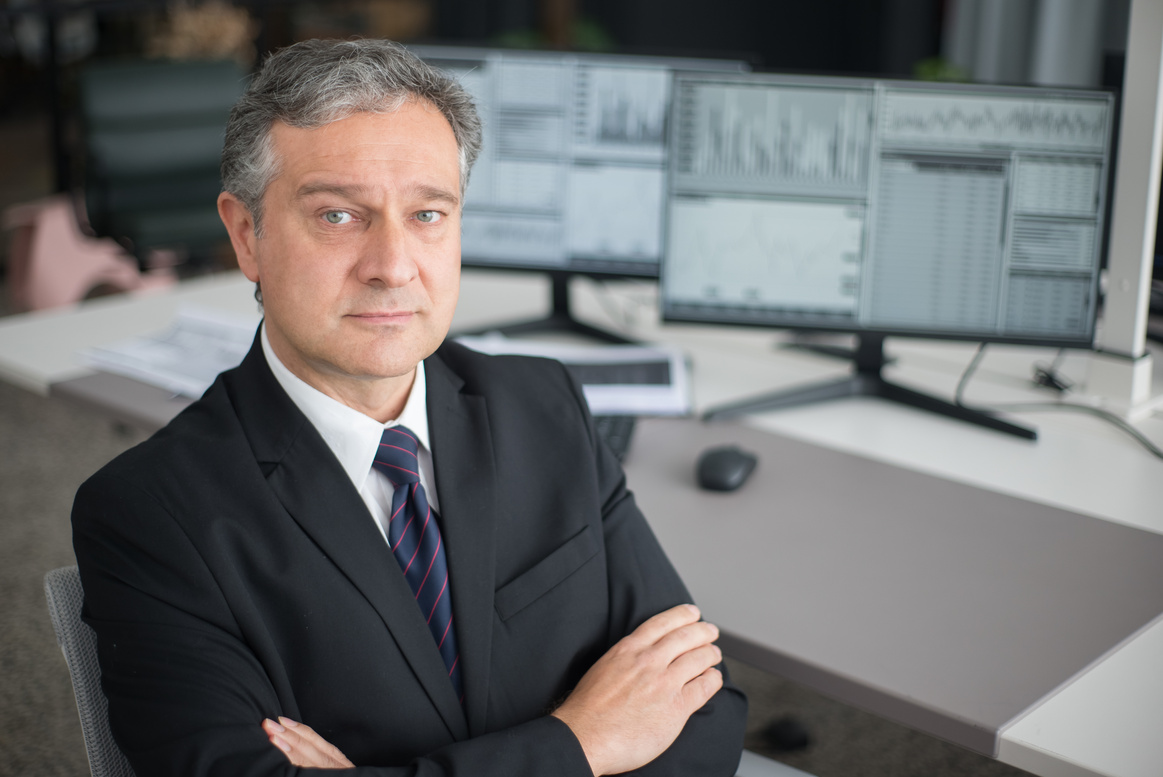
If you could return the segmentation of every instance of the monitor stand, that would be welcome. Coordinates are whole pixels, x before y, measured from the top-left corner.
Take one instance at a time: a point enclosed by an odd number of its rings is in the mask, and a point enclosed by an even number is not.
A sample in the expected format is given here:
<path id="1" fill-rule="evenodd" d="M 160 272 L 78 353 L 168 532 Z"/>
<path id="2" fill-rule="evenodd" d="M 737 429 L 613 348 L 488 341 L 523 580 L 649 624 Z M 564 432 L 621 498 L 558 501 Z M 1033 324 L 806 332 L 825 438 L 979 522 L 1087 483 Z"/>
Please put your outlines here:
<path id="1" fill-rule="evenodd" d="M 484 334 L 495 332 L 508 336 L 519 336 L 531 334 L 562 333 L 577 335 L 605 343 L 623 345 L 627 344 L 638 345 L 638 342 L 622 335 L 581 322 L 574 318 L 571 312 L 569 289 L 570 272 L 549 272 L 552 285 L 552 304 L 551 311 L 547 317 L 485 327 L 473 332 L 465 332 L 460 334 Z"/>
<path id="2" fill-rule="evenodd" d="M 859 335 L 854 356 L 854 373 L 847 378 L 774 393 L 710 409 L 704 413 L 703 420 L 721 420 L 756 412 L 779 409 L 833 399 L 856 396 L 873 396 L 901 403 L 979 425 L 1034 441 L 1037 437 L 1036 430 L 1005 421 L 987 412 L 972 409 L 891 383 L 881 376 L 881 370 L 886 364 L 883 346 L 884 335 Z"/>
<path id="3" fill-rule="evenodd" d="M 792 338 L 789 342 L 781 343 L 779 347 L 791 350 L 796 350 L 853 362 L 857 356 L 855 348 L 818 340 L 817 338 L 831 336 L 835 333 L 819 330 L 797 330 L 792 333 Z M 897 358 L 885 356 L 884 365 L 894 364 Z"/>

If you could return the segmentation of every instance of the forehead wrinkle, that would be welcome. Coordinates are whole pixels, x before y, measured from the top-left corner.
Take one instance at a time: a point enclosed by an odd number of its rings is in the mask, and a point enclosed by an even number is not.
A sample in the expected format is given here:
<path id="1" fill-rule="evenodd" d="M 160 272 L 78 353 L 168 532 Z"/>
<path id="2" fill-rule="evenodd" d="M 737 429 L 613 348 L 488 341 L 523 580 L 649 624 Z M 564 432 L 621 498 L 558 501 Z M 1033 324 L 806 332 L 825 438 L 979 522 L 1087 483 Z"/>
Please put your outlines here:
<path id="1" fill-rule="evenodd" d="M 381 161 L 403 166 L 398 175 L 389 172 L 387 186 L 406 196 L 444 201 L 459 209 L 463 200 L 459 150 L 446 119 L 422 101 L 408 101 L 397 110 L 386 113 L 359 113 L 316 127 L 296 127 L 276 120 L 271 129 L 272 151 L 282 164 L 279 176 L 302 182 L 292 196 L 296 201 L 315 194 L 327 194 L 354 199 L 377 199 L 381 183 L 365 173 Z M 449 136 L 447 157 L 437 148 L 417 148 L 415 143 L 397 134 L 412 134 L 421 119 L 436 117 Z M 329 174 L 328 169 L 336 160 L 339 164 L 338 175 Z M 362 171 L 349 176 L 345 168 L 352 166 Z M 428 136 L 438 130 L 428 129 Z"/>

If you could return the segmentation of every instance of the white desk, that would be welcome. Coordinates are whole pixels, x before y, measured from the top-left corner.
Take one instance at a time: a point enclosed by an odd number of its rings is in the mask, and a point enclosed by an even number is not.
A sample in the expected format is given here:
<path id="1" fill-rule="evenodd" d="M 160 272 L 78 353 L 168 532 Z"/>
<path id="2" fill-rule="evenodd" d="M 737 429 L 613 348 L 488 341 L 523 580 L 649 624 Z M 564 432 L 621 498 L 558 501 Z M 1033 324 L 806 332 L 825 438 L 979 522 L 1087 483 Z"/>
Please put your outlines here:
<path id="1" fill-rule="evenodd" d="M 1163 461 L 1150 456 L 1124 433 L 1095 418 L 1064 412 L 1012 413 L 1018 421 L 1038 427 L 1039 441 L 1032 443 L 876 399 L 852 399 L 764 414 L 750 419 L 752 425 L 828 447 L 1156 533 L 1163 533 Z M 1120 777 L 1159 777 L 1163 770 L 1163 622 L 1156 622 L 1001 733 L 998 759 L 1037 774 L 1050 776 L 1113 775 Z M 769 389 L 794 386 L 847 374 L 848 365 L 793 351 L 773 351 L 777 337 L 761 330 L 729 330 L 681 325 L 658 326 L 644 313 L 633 335 L 680 344 L 693 355 L 697 406 L 703 409 Z M 975 344 L 889 341 L 887 349 L 900 360 L 884 372 L 889 378 L 951 400 L 959 378 L 975 352 Z M 1030 387 L 1032 363 L 1053 361 L 1055 350 L 992 345 L 968 389 L 967 400 L 981 404 L 1051 400 L 1047 392 Z M 1084 388 L 1088 364 L 1086 354 L 1072 354 L 1064 361 L 1063 372 Z M 1158 413 L 1136 425 L 1158 445 L 1163 445 L 1163 418 Z M 1163 371 L 1157 349 L 1153 395 L 1163 394 Z M 578 304 L 579 310 L 596 315 L 603 309 Z"/>
<path id="2" fill-rule="evenodd" d="M 1014 413 L 1018 421 L 1039 427 L 1040 441 L 1031 443 L 879 400 L 853 399 L 765 414 L 748 421 L 754 426 L 838 450 L 1163 535 L 1163 462 L 1150 456 L 1124 434 L 1093 418 L 1064 413 Z M 1142 776 L 1163 774 L 1163 770 L 1163 623 L 1154 623 L 1002 732 L 998 758 L 1038 774 Z M 575 285 L 575 309 L 580 316 L 611 327 L 610 310 L 629 320 L 628 333 L 638 338 L 680 344 L 693 356 L 696 406 L 703 408 L 770 389 L 844 375 L 848 365 L 822 357 L 774 348 L 780 337 L 768 331 L 679 325 L 660 326 L 655 319 L 652 285 L 619 285 L 606 295 L 597 295 L 588 283 Z M 103 299 L 73 310 L 0 319 L 0 377 L 43 393 L 53 384 L 85 373 L 71 358 L 77 348 L 164 328 L 181 302 L 257 315 L 249 284 L 236 275 L 185 284 L 173 293 L 133 299 Z M 490 322 L 543 312 L 548 294 L 546 281 L 536 276 L 466 272 L 455 329 L 469 329 Z M 890 340 L 887 349 L 900 360 L 885 375 L 901 382 L 949 398 L 974 351 L 974 345 Z M 1052 360 L 1053 350 L 992 346 L 966 394 L 975 403 L 1030 401 L 1048 397 L 1028 385 L 1032 362 Z M 1085 381 L 1086 355 L 1071 355 L 1065 362 L 1063 373 L 1079 382 Z M 1138 427 L 1158 443 L 1163 443 L 1163 419 L 1156 416 L 1140 422 Z M 1163 376 L 1156 375 L 1155 393 L 1163 393 Z"/>

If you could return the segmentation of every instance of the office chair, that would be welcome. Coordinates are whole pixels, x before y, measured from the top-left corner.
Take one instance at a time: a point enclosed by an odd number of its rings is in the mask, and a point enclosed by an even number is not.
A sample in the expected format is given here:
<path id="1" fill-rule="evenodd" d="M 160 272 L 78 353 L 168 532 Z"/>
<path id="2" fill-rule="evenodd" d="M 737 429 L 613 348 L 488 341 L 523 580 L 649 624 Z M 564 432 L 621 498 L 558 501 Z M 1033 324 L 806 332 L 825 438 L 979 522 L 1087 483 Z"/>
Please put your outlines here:
<path id="1" fill-rule="evenodd" d="M 82 727 L 82 731 L 93 777 L 133 777 L 132 769 L 113 739 L 109 729 L 107 701 L 101 688 L 95 633 L 81 619 L 83 594 L 77 566 L 54 569 L 45 575 L 45 591 L 53 626 L 70 672 Z M 812 777 L 805 773 L 749 751 L 744 751 L 736 777 Z"/>
<path id="2" fill-rule="evenodd" d="M 81 215 L 96 236 L 114 238 L 135 255 L 144 269 L 151 249 L 172 249 L 187 255 L 191 263 L 207 260 L 228 237 L 215 209 L 220 187 L 220 159 L 226 122 L 231 108 L 245 86 L 246 75 L 233 61 L 189 62 L 133 61 L 89 64 L 79 75 L 80 116 L 83 138 L 83 186 L 85 213 Z"/>
<path id="3" fill-rule="evenodd" d="M 95 632 L 81 620 L 83 592 L 77 566 L 54 569 L 45 575 L 45 592 L 52 624 L 70 672 L 92 777 L 135 777 L 131 767 L 113 739 L 109 728 L 107 700 L 101 688 Z"/>

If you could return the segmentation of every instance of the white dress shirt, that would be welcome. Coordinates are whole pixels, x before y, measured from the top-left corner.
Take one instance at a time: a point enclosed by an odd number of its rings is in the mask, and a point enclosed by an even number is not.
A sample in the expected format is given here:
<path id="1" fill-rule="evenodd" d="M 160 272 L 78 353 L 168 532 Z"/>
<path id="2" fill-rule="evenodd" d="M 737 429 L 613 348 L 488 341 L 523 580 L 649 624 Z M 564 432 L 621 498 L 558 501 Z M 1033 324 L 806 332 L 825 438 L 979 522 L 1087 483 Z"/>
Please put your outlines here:
<path id="1" fill-rule="evenodd" d="M 390 480 L 372 466 L 384 429 L 400 424 L 413 431 L 420 443 L 419 458 L 420 480 L 432 509 L 440 512 L 429 440 L 426 403 L 426 381 L 423 361 L 418 364 L 409 396 L 399 417 L 384 424 L 330 397 L 309 385 L 290 371 L 279 359 L 271 347 L 264 325 L 261 332 L 261 342 L 265 358 L 277 381 L 317 430 L 336 457 L 369 509 L 387 543 L 387 524 L 394 488 Z"/>

